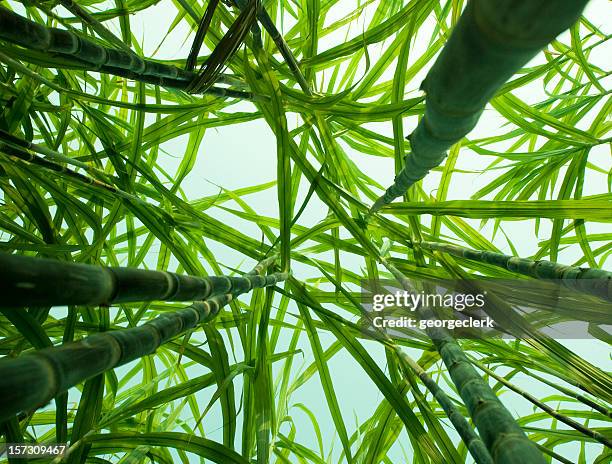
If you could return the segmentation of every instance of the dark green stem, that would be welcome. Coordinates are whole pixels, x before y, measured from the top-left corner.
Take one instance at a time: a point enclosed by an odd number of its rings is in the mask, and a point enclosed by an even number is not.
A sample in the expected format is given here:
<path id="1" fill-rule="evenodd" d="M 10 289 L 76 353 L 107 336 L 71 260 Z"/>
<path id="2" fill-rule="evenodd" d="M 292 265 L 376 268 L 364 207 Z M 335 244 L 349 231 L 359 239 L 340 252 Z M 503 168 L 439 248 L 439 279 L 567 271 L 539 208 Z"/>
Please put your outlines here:
<path id="1" fill-rule="evenodd" d="M 509 412 L 500 401 L 487 382 L 478 374 L 458 343 L 446 330 L 441 328 L 431 327 L 426 330 L 448 371 L 452 381 L 464 402 L 481 437 L 496 464 L 545 464 L 545 460 L 535 444 L 531 442 Z M 393 274 L 403 288 L 410 291 L 412 287 L 406 277 L 396 268 L 385 259 L 381 259 L 382 264 Z M 436 317 L 431 310 L 418 309 L 420 319 L 432 319 Z"/>
<path id="2" fill-rule="evenodd" d="M 411 358 L 400 348 L 394 344 L 392 346 L 394 351 L 403 363 L 410 367 L 432 394 L 451 422 L 477 464 L 493 464 L 493 460 L 488 450 L 481 439 L 470 425 L 457 406 L 440 386 L 431 377 L 420 365 Z"/>
<path id="3" fill-rule="evenodd" d="M 210 297 L 203 301 L 197 301 L 190 306 L 178 311 L 162 315 L 138 327 L 95 334 L 76 342 L 44 349 L 13 359 L 5 358 L 0 360 L 0 422 L 23 411 L 29 411 L 44 405 L 73 386 L 104 372 L 155 352 L 158 347 L 181 334 L 215 318 L 222 307 L 230 302 L 237 296 L 248 291 L 252 288 L 271 286 L 286 278 L 286 274 L 271 274 L 266 276 L 258 275 L 273 263 L 273 259 L 267 259 L 243 277 L 254 285 L 230 285 L 230 278 L 220 277 L 225 280 L 223 292 Z M 83 274 L 82 278 L 85 282 L 89 274 Z"/>
<path id="4" fill-rule="evenodd" d="M 0 39 L 32 50 L 56 54 L 69 62 L 74 62 L 75 66 L 93 71 L 111 74 L 151 84 L 186 90 L 197 77 L 196 73 L 183 70 L 177 67 L 138 57 L 134 52 L 105 47 L 69 31 L 55 28 L 49 28 L 24 18 L 5 8 L 0 7 Z M 224 97 L 253 100 L 266 98 L 256 96 L 252 93 L 217 87 L 208 87 L 203 93 Z"/>
<path id="5" fill-rule="evenodd" d="M 551 387 L 556 389 L 565 395 L 575 399 L 581 402 L 591 408 L 612 419 L 612 410 L 602 406 L 589 398 L 579 393 L 574 390 L 555 383 L 549 380 L 523 368 L 523 372 L 524 372 L 531 377 L 538 380 L 543 383 Z"/>
<path id="6" fill-rule="evenodd" d="M 471 0 L 467 5 L 444 48 L 423 82 L 422 89 L 427 93 L 425 113 L 414 132 L 409 137 L 412 152 L 406 157 L 404 169 L 395 177 L 395 182 L 371 207 L 373 213 L 403 194 L 413 185 L 444 160 L 447 150 L 471 131 L 475 126 L 486 104 L 507 80 L 559 34 L 573 24 L 577 20 L 588 0 L 565 0 L 561 1 L 543 0 Z"/>
<path id="7" fill-rule="evenodd" d="M 180 334 L 210 320 L 218 313 L 219 309 L 233 299 L 231 294 L 217 295 L 206 301 L 197 302 L 182 310 L 160 316 L 139 327 L 102 333 L 86 337 L 80 341 L 42 350 L 13 359 L 5 358 L 0 361 L 0 421 L 20 412 L 33 410 L 44 405 L 59 394 L 80 383 L 104 372 L 154 352 L 159 346 Z"/>
<path id="8" fill-rule="evenodd" d="M 139 75 L 183 80 L 193 76 L 178 68 L 141 58 L 131 52 L 105 47 L 69 31 L 56 28 L 49 28 L 24 18 L 5 8 L 0 8 L 0 39 L 19 45 L 23 47 L 40 51 L 63 54 L 97 66 L 107 66 L 132 72 Z"/>
<path id="9" fill-rule="evenodd" d="M 598 269 L 574 267 L 542 260 L 537 261 L 506 255 L 500 253 L 489 251 L 474 250 L 450 244 L 423 241 L 418 244 L 422 249 L 438 251 L 459 257 L 497 266 L 524 275 L 542 279 L 552 279 L 559 280 L 567 287 L 591 294 L 607 300 L 612 301 L 612 272 Z"/>
<path id="10" fill-rule="evenodd" d="M 252 289 L 272 285 L 286 278 L 286 274 L 273 274 L 266 276 L 247 274 L 241 277 L 212 276 L 204 277 L 177 274 L 168 272 L 119 267 L 107 267 L 65 262 L 51 259 L 29 257 L 0 253 L 0 279 L 2 290 L 1 308 L 10 308 L 36 306 L 85 305 L 92 306 L 141 301 L 185 301 L 202 300 L 226 293 L 243 293 Z"/>

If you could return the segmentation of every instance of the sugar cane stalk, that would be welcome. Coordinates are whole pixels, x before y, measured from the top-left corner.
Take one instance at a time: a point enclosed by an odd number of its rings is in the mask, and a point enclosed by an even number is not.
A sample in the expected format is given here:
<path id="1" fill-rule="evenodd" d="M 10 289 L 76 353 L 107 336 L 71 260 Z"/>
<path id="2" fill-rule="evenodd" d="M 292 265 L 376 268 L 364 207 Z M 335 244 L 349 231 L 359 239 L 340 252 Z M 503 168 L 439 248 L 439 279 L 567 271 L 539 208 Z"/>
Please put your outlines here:
<path id="1" fill-rule="evenodd" d="M 489 251 L 474 250 L 450 244 L 423 241 L 418 244 L 423 249 L 437 251 L 480 262 L 493 265 L 524 275 L 542 279 L 551 279 L 560 280 L 566 287 L 588 293 L 607 300 L 612 301 L 612 272 L 599 269 L 574 267 L 542 260 L 537 261 L 506 255 L 500 253 Z"/>
<path id="2" fill-rule="evenodd" d="M 492 390 L 488 384 L 477 372 L 455 339 L 444 328 L 428 327 L 426 332 L 433 342 L 472 418 L 479 432 L 482 439 L 496 464 L 514 464 L 518 462 L 525 464 L 542 464 L 546 462 L 542 454 L 534 443 L 530 441 L 517 423 Z M 403 288 L 411 291 L 411 286 L 407 278 L 396 268 L 385 259 L 381 257 L 381 262 L 394 276 Z M 418 313 L 422 319 L 436 318 L 432 311 L 419 308 Z"/>
<path id="3" fill-rule="evenodd" d="M 272 285 L 286 278 L 286 274 L 274 274 L 263 276 L 249 273 L 239 277 L 215 276 L 202 277 L 176 274 L 169 272 L 120 267 L 107 267 L 65 262 L 56 260 L 0 253 L 0 289 L 3 297 L 0 307 L 7 308 L 34 306 L 78 305 L 108 305 L 125 302 L 148 301 L 187 301 L 202 300 L 228 293 L 244 293 L 252 289 Z"/>
<path id="4" fill-rule="evenodd" d="M 444 48 L 423 82 L 422 88 L 426 93 L 425 113 L 414 132 L 409 136 L 411 151 L 406 158 L 404 167 L 396 177 L 394 184 L 372 205 L 371 212 L 375 212 L 406 192 L 408 188 L 421 179 L 433 168 L 439 165 L 446 156 L 446 151 L 474 128 L 487 103 L 508 79 L 560 33 L 568 28 L 577 20 L 588 0 L 499 0 L 494 2 L 487 0 L 471 0 L 467 5 Z"/>
<path id="5" fill-rule="evenodd" d="M 177 67 L 163 64 L 142 58 L 133 53 L 103 46 L 90 40 L 84 38 L 70 31 L 44 26 L 23 17 L 5 8 L 0 8 L 0 39 L 28 48 L 44 52 L 60 53 L 97 66 L 107 66 L 127 70 L 140 75 L 174 79 L 187 77 L 185 72 Z"/>
<path id="6" fill-rule="evenodd" d="M 400 348 L 393 343 L 393 350 L 402 362 L 410 368 L 418 377 L 432 394 L 445 413 L 464 443 L 474 460 L 478 464 L 493 464 L 492 458 L 482 439 L 478 436 L 455 404 L 442 388 L 431 377 L 423 368 Z"/>
<path id="7" fill-rule="evenodd" d="M 556 389 L 565 395 L 575 399 L 581 402 L 587 406 L 612 419 L 612 410 L 597 403 L 596 402 L 572 389 L 551 381 L 534 373 L 533 371 L 528 371 L 524 368 L 521 370 L 531 377 L 551 387 Z"/>
<path id="8" fill-rule="evenodd" d="M 45 404 L 58 395 L 85 380 L 154 352 L 160 346 L 175 337 L 215 318 L 221 308 L 241 293 L 249 292 L 251 288 L 271 286 L 286 278 L 286 274 L 277 273 L 264 276 L 258 274 L 272 263 L 267 260 L 244 276 L 252 281 L 254 286 L 226 286 L 223 293 L 217 294 L 203 301 L 197 301 L 190 306 L 178 311 L 162 315 L 138 327 L 95 334 L 79 341 L 36 351 L 14 359 L 5 358 L 0 360 L 0 423 L 21 411 L 29 411 Z"/>
<path id="9" fill-rule="evenodd" d="M 116 75 L 143 82 L 186 90 L 194 80 L 198 77 L 196 73 L 183 70 L 175 66 L 167 65 L 150 60 L 141 58 L 132 51 L 106 47 L 84 38 L 70 31 L 54 28 L 49 28 L 20 16 L 5 8 L 0 7 L 0 39 L 30 49 L 48 53 L 55 53 L 63 58 L 74 62 L 77 66 L 94 71 Z M 252 93 L 217 87 L 211 87 L 202 92 L 222 97 L 249 99 L 258 99 Z"/>
<path id="10" fill-rule="evenodd" d="M 4 151 L 8 154 L 29 162 L 42 165 L 50 169 L 53 169 L 43 163 L 39 163 L 39 157 L 34 153 L 39 153 L 44 155 L 44 160 L 54 163 L 64 163 L 76 166 L 103 179 L 108 179 L 108 174 L 85 163 L 76 159 L 61 154 L 45 146 L 30 142 L 0 129 L 0 151 Z M 60 166 L 60 170 L 63 170 L 63 166 Z M 58 170 L 57 168 L 52 170 Z"/>

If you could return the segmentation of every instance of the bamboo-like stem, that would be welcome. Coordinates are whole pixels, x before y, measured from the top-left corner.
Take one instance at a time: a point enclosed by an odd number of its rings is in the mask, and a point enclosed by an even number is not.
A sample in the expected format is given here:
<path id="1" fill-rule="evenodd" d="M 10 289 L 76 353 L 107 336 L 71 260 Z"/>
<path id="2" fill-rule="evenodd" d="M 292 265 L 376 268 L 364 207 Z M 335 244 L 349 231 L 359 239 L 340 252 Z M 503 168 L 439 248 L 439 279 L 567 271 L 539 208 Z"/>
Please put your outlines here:
<path id="1" fill-rule="evenodd" d="M 576 421 L 558 412 L 554 409 L 539 400 L 532 395 L 507 380 L 482 364 L 475 360 L 472 360 L 472 363 L 481 370 L 514 392 L 522 396 L 530 402 L 547 413 L 552 417 L 562 422 L 583 434 L 597 441 L 610 448 L 612 448 L 612 441 L 607 438 L 600 433 L 596 431 L 584 426 Z"/>
<path id="2" fill-rule="evenodd" d="M 187 91 L 192 81 L 197 76 L 194 72 L 192 76 L 186 76 L 173 79 L 155 76 L 149 76 L 136 73 L 128 70 L 106 66 L 102 66 L 98 71 L 104 73 L 110 74 L 127 78 L 133 80 L 176 89 Z M 212 86 L 200 91 L 191 91 L 192 95 L 198 93 L 215 96 L 222 98 L 233 98 L 254 101 L 261 101 L 265 102 L 269 101 L 269 97 L 265 95 L 259 95 L 252 92 L 236 90 L 222 87 Z M 219 81 L 223 79 L 219 76 Z"/>
<path id="3" fill-rule="evenodd" d="M 493 460 L 487 448 L 455 404 L 439 385 L 431 377 L 423 368 L 402 350 L 394 344 L 392 348 L 401 361 L 411 368 L 425 386 L 432 394 L 451 422 L 477 464 L 493 464 Z"/>
<path id="4" fill-rule="evenodd" d="M 393 352 L 399 359 L 405 377 L 409 380 L 408 376 L 405 371 L 410 368 L 416 376 L 420 379 L 425 386 L 432 394 L 443 410 L 464 443 L 477 464 L 493 464 L 493 460 L 489 451 L 482 440 L 474 430 L 456 405 L 441 387 L 429 375 L 421 366 L 406 353 L 402 349 L 384 330 L 377 328 L 370 314 L 355 300 L 355 305 L 360 311 L 363 317 L 370 321 L 370 325 L 374 328 L 377 339 Z M 354 300 L 339 283 L 336 282 L 330 277 L 339 290 L 346 296 L 349 301 Z"/>
<path id="5" fill-rule="evenodd" d="M 139 75 L 173 79 L 191 77 L 178 67 L 163 64 L 141 58 L 133 53 L 106 47 L 77 35 L 73 32 L 56 28 L 49 28 L 25 18 L 5 8 L 0 8 L 0 39 L 31 49 L 47 52 L 60 53 L 97 66 L 108 66 L 133 72 Z"/>
<path id="6" fill-rule="evenodd" d="M 0 253 L 0 288 L 3 296 L 0 307 L 7 308 L 34 306 L 80 305 L 109 305 L 124 302 L 149 301 L 185 301 L 202 300 L 228 293 L 243 293 L 252 289 L 272 285 L 287 278 L 287 274 L 279 273 L 263 276 L 255 274 L 246 274 L 240 277 L 217 276 L 199 277 L 168 272 L 119 267 L 107 267 L 65 262 L 51 259 L 22 256 Z"/>
<path id="7" fill-rule="evenodd" d="M 406 381 L 410 382 L 406 370 L 410 369 L 418 376 L 437 401 L 451 422 L 477 464 L 490 464 L 494 462 L 488 449 L 458 408 L 446 393 L 429 375 L 423 368 L 406 353 L 398 345 L 385 331 L 375 326 L 369 313 L 356 301 L 356 307 L 360 309 L 363 317 L 370 320 L 370 324 L 374 329 L 374 339 L 382 343 L 398 357 Z M 333 320 L 333 314 L 320 306 L 308 293 L 302 293 L 306 298 L 308 306 L 314 309 L 324 322 Z M 350 301 L 354 299 L 346 293 L 344 288 L 337 286 L 338 290 L 345 294 Z M 296 283 L 295 278 L 289 283 Z"/>
<path id="8" fill-rule="evenodd" d="M 0 422 L 20 412 L 34 410 L 46 404 L 57 395 L 82 382 L 106 371 L 152 353 L 161 345 L 176 336 L 209 320 L 217 314 L 220 308 L 231 301 L 232 294 L 223 294 L 196 303 L 186 308 L 167 315 L 162 315 L 138 327 L 96 334 L 75 342 L 56 347 L 47 348 L 12 359 L 4 358 L 0 360 Z"/>
<path id="9" fill-rule="evenodd" d="M 0 142 L 0 153 L 7 155 L 14 158 L 34 164 L 55 172 L 61 173 L 78 181 L 87 184 L 102 188 L 110 192 L 126 198 L 140 202 L 144 202 L 140 198 L 124 192 L 105 182 L 83 175 L 46 158 L 39 157 L 27 149 L 6 144 Z M 100 175 L 97 171 L 90 167 L 89 171 Z"/>
<path id="10" fill-rule="evenodd" d="M 121 50 L 105 47 L 68 31 L 55 28 L 49 28 L 24 18 L 5 8 L 0 7 L 0 39 L 30 49 L 48 53 L 54 53 L 82 68 L 97 72 L 111 74 L 142 82 L 168 87 L 187 90 L 192 82 L 199 76 L 195 73 L 183 70 L 175 66 L 168 65 L 141 58 L 132 51 Z M 266 96 L 258 96 L 251 93 L 218 87 L 210 87 L 201 92 L 221 97 L 235 98 L 251 100 L 265 100 Z"/>
<path id="11" fill-rule="evenodd" d="M 37 157 L 33 152 L 43 155 L 47 161 L 70 164 L 76 166 L 104 179 L 108 179 L 109 175 L 98 169 L 94 168 L 86 163 L 64 155 L 46 147 L 20 138 L 4 130 L 0 129 L 0 149 L 5 151 L 12 156 L 34 163 Z"/>
<path id="12" fill-rule="evenodd" d="M 424 80 L 422 88 L 426 93 L 425 113 L 414 132 L 409 137 L 412 151 L 406 157 L 404 169 L 396 176 L 394 184 L 372 205 L 371 212 L 375 212 L 406 192 L 408 188 L 421 179 L 433 168 L 439 165 L 446 156 L 446 151 L 474 128 L 486 104 L 508 79 L 560 33 L 568 28 L 577 20 L 588 0 L 565 0 L 561 1 L 543 0 L 471 0 L 467 5 L 443 50 Z"/>
<path id="13" fill-rule="evenodd" d="M 531 442 L 488 384 L 477 372 L 455 339 L 443 328 L 430 327 L 426 329 L 426 334 L 430 337 L 449 373 L 451 378 L 466 406 L 484 442 L 496 464 L 514 464 L 518 462 L 525 464 L 544 464 L 546 461 L 535 444 Z M 397 268 L 381 257 L 381 262 L 394 276 L 405 290 L 412 290 L 408 280 Z M 421 319 L 432 319 L 436 316 L 432 311 L 419 308 L 417 313 Z"/>
<path id="14" fill-rule="evenodd" d="M 376 334 L 381 337 L 381 341 L 396 354 L 400 361 L 405 367 L 410 368 L 432 394 L 449 419 L 476 463 L 477 464 L 493 464 L 493 460 L 489 451 L 482 440 L 475 432 L 473 428 L 468 422 L 456 405 L 446 393 L 417 362 L 401 349 L 389 335 L 383 330 L 376 327 L 371 318 L 371 315 L 358 305 L 364 317 L 370 320 L 371 326 L 376 328 Z"/>
<path id="15" fill-rule="evenodd" d="M 549 449 L 543 445 L 536 443 L 536 444 L 541 451 L 545 454 L 549 456 L 550 456 L 558 461 L 563 464 L 575 464 L 575 462 L 573 462 L 560 455 Z"/>
<path id="16" fill-rule="evenodd" d="M 286 274 L 277 273 L 268 275 L 259 275 L 274 263 L 273 259 L 266 259 L 244 276 L 253 285 L 227 285 L 230 278 L 221 277 L 228 280 L 220 293 L 212 295 L 204 301 L 197 301 L 190 306 L 178 311 L 162 315 L 138 327 L 95 334 L 76 342 L 43 349 L 14 359 L 4 358 L 0 360 L 0 423 L 19 412 L 32 410 L 42 406 L 58 395 L 72 387 L 90 378 L 144 356 L 154 353 L 158 347 L 175 337 L 215 318 L 222 307 L 232 301 L 235 297 L 252 289 L 271 286 L 287 278 Z"/>
<path id="17" fill-rule="evenodd" d="M 474 250 L 450 244 L 423 241 L 418 243 L 421 248 L 433 251 L 438 251 L 459 257 L 497 266 L 524 275 L 542 279 L 555 279 L 563 283 L 566 287 L 594 295 L 612 302 L 612 272 L 599 269 L 574 267 L 542 260 L 537 261 L 506 255 L 500 253 L 489 251 Z"/>
<path id="18" fill-rule="evenodd" d="M 88 172 L 97 176 L 104 180 L 89 177 L 64 166 L 55 161 L 59 161 L 80 166 L 81 162 L 68 157 L 50 149 L 14 137 L 15 143 L 11 143 L 7 144 L 0 142 L 0 154 L 8 155 L 18 162 L 24 161 L 61 174 L 72 180 L 98 188 L 118 196 L 124 200 L 142 205 L 146 207 L 153 206 L 136 195 L 124 191 L 106 182 L 109 175 L 94 168 L 90 167 L 85 168 Z M 34 151 L 45 154 L 45 158 L 36 155 Z M 137 190 L 143 187 L 137 184 Z M 3 137 L 2 131 L 0 131 L 0 138 Z M 161 214 L 165 214 L 163 210 L 159 210 Z M 12 141 L 8 137 L 7 141 Z M 118 181 L 116 178 L 112 181 Z"/>

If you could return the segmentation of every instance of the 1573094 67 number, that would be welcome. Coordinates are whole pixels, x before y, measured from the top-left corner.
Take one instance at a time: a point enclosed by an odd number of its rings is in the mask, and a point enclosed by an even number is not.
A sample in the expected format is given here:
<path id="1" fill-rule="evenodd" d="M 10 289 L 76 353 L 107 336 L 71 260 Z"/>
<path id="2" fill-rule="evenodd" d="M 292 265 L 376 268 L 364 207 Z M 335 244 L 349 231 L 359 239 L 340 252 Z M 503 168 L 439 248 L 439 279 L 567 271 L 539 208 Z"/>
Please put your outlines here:
<path id="1" fill-rule="evenodd" d="M 25 443 L 7 443 L 4 445 L 0 445 L 0 457 L 5 455 L 10 458 L 31 458 L 52 457 L 63 456 L 66 452 L 68 448 L 66 444 L 47 444 Z"/>

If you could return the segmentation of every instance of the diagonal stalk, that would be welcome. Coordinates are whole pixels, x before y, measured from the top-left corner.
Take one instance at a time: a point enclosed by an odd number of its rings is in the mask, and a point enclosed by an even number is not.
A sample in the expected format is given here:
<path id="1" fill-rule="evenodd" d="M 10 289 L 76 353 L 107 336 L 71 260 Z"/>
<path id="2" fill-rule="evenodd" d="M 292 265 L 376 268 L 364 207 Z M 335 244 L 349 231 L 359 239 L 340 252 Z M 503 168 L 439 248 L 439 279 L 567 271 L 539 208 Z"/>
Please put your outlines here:
<path id="1" fill-rule="evenodd" d="M 500 253 L 489 251 L 474 250 L 450 244 L 423 241 L 418 244 L 422 249 L 438 251 L 459 257 L 497 266 L 524 275 L 542 279 L 558 279 L 567 287 L 588 293 L 612 301 L 612 272 L 599 269 L 574 267 L 542 260 L 535 261 L 528 259 L 506 255 Z"/>
<path id="2" fill-rule="evenodd" d="M 583 434 L 601 443 L 609 448 L 612 448 L 612 441 L 597 431 L 584 426 L 576 421 L 558 412 L 553 408 L 542 402 L 526 391 L 515 385 L 474 359 L 472 363 L 481 370 L 514 392 L 522 396 L 534 405 L 541 409 L 554 418 L 573 428 Z"/>
<path id="3" fill-rule="evenodd" d="M 444 328 L 428 327 L 426 332 L 433 342 L 451 377 L 452 381 L 464 402 L 483 440 L 496 464 L 514 464 L 518 462 L 525 464 L 544 464 L 546 461 L 537 447 L 525 434 L 485 380 L 479 375 L 455 339 Z M 403 288 L 411 290 L 408 280 L 401 272 L 382 257 L 381 262 L 394 276 Z M 419 308 L 418 313 L 422 319 L 436 318 L 432 311 Z"/>
<path id="4" fill-rule="evenodd" d="M 424 80 L 422 87 L 427 96 L 424 116 L 413 133 L 409 137 L 412 152 L 406 157 L 404 169 L 396 176 L 394 184 L 372 205 L 371 212 L 375 212 L 406 192 L 412 185 L 423 178 L 431 169 L 440 165 L 446 156 L 446 151 L 474 128 L 487 103 L 507 80 L 559 34 L 570 26 L 577 20 L 588 0 L 566 0 L 562 1 L 542 0 L 501 0 L 493 2 L 486 0 L 473 0 L 468 3 L 443 50 Z"/>
<path id="5" fill-rule="evenodd" d="M 456 405 L 446 393 L 417 362 L 406 353 L 402 349 L 385 331 L 375 325 L 370 314 L 363 307 L 342 285 L 329 274 L 321 268 L 323 273 L 346 298 L 357 308 L 364 318 L 369 319 L 369 325 L 374 329 L 376 334 L 375 338 L 391 350 L 399 359 L 403 370 L 410 368 L 432 394 L 447 416 L 477 464 L 494 464 L 491 455 L 481 439 L 477 434 Z M 408 375 L 404 372 L 407 382 L 409 382 Z"/>
<path id="6" fill-rule="evenodd" d="M 63 171 L 67 169 L 60 165 L 54 166 L 50 163 L 64 163 L 76 166 L 102 179 L 108 179 L 108 174 L 81 161 L 61 154 L 42 145 L 36 144 L 20 138 L 1 129 L 0 130 L 0 152 L 4 151 L 11 156 L 55 170 Z M 39 157 L 34 153 L 39 153 L 45 156 L 43 160 Z M 45 165 L 44 161 L 50 162 Z M 54 169 L 50 166 L 56 167 Z"/>
<path id="7" fill-rule="evenodd" d="M 34 50 L 53 53 L 60 53 L 87 63 L 98 66 L 107 66 L 133 72 L 140 75 L 174 79 L 187 76 L 184 71 L 174 66 L 166 65 L 149 60 L 143 59 L 131 52 L 105 47 L 69 31 L 56 28 L 47 27 L 29 20 L 5 8 L 0 8 L 0 39 Z"/>
<path id="8" fill-rule="evenodd" d="M 104 73 L 127 78 L 132 80 L 175 89 L 185 90 L 196 75 L 189 77 L 173 79 L 153 76 L 147 76 L 118 68 L 106 66 L 96 66 L 60 54 L 62 61 L 51 64 L 47 62 L 43 63 L 35 56 L 23 54 L 19 60 L 34 64 L 61 69 L 74 69 Z M 48 87 L 60 93 L 75 93 L 55 83 L 34 72 L 29 68 L 4 53 L 0 52 L 0 61 L 8 64 L 20 73 L 27 75 L 43 83 Z M 212 86 L 201 93 L 222 98 L 232 98 L 256 101 L 268 101 L 269 97 L 248 92 Z M 218 82 L 235 85 L 234 80 L 221 75 Z M 85 94 L 80 94 L 81 97 L 95 99 L 95 97 Z M 130 105 L 122 102 L 112 102 L 115 104 Z"/>
<path id="9" fill-rule="evenodd" d="M 231 302 L 235 297 L 252 289 L 271 286 L 286 278 L 286 274 L 259 275 L 273 263 L 275 258 L 263 261 L 243 276 L 253 283 L 249 286 L 226 286 L 222 291 L 181 310 L 160 316 L 138 327 L 95 334 L 76 342 L 44 349 L 13 359 L 5 358 L 0 361 L 0 423 L 21 411 L 28 411 L 42 406 L 61 393 L 90 378 L 144 356 L 154 353 L 157 348 L 171 339 L 215 318 L 223 306 Z M 34 259 L 34 261 L 51 261 Z"/>
<path id="10" fill-rule="evenodd" d="M 186 90 L 198 76 L 196 73 L 183 70 L 177 67 L 141 58 L 133 52 L 106 47 L 68 31 L 55 28 L 49 28 L 24 18 L 5 8 L 0 7 L 0 39 L 36 51 L 55 54 L 80 68 L 119 76 L 147 83 Z M 208 93 L 222 97 L 249 99 L 265 98 L 246 92 L 216 87 L 208 87 L 198 93 Z M 19 57 L 27 62 L 27 57 Z"/>
<path id="11" fill-rule="evenodd" d="M 523 372 L 533 378 L 559 391 L 565 395 L 577 400 L 589 407 L 610 418 L 612 418 L 612 410 L 597 403 L 585 396 L 572 389 L 564 387 L 563 385 L 557 384 L 549 380 L 523 368 Z"/>
<path id="12" fill-rule="evenodd" d="M 493 464 L 493 460 L 488 450 L 481 439 L 475 432 L 453 401 L 431 376 L 415 361 L 409 356 L 397 345 L 393 343 L 393 349 L 400 361 L 411 368 L 415 374 L 432 394 L 445 413 L 464 443 L 469 452 L 477 464 Z"/>

